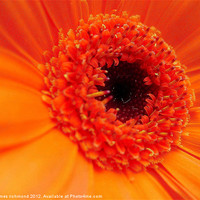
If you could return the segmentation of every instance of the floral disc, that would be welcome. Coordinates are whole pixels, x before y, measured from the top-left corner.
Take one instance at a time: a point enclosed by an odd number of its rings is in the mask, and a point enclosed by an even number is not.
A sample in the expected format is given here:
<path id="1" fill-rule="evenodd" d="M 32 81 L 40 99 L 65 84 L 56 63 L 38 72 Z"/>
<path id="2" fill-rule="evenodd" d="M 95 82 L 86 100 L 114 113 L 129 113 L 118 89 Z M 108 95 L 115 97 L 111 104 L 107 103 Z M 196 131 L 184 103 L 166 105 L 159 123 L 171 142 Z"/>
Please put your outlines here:
<path id="1" fill-rule="evenodd" d="M 130 170 L 138 172 L 147 167 L 153 167 L 162 160 L 163 154 L 170 151 L 173 146 L 179 145 L 183 128 L 187 125 L 189 118 L 189 109 L 193 104 L 194 94 L 190 87 L 190 83 L 185 73 L 185 67 L 177 59 L 174 50 L 162 39 L 159 31 L 154 27 L 148 27 L 140 22 L 139 16 L 129 16 L 125 11 L 120 16 L 113 14 L 90 16 L 87 22 L 80 20 L 79 25 L 75 31 L 70 29 L 66 35 L 60 30 L 58 45 L 53 47 L 51 51 L 45 51 L 44 56 L 46 63 L 38 66 L 44 76 L 45 87 L 42 93 L 42 99 L 50 107 L 50 115 L 62 132 L 73 141 L 78 144 L 83 154 L 97 166 L 104 169 L 113 170 Z"/>

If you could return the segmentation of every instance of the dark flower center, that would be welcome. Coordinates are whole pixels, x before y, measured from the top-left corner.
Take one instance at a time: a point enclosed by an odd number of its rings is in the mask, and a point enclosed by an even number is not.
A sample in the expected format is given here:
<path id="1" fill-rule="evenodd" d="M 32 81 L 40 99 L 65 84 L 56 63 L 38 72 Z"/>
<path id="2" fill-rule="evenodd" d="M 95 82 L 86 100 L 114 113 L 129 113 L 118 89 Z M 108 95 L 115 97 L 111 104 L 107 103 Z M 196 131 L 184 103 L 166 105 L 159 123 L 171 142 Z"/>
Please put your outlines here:
<path id="1" fill-rule="evenodd" d="M 132 118 L 140 119 L 146 112 L 144 108 L 146 104 L 146 99 L 148 98 L 148 94 L 151 93 L 156 94 L 156 87 L 153 85 L 144 85 L 144 78 L 148 76 L 147 72 L 141 69 L 139 62 L 130 63 L 122 61 L 120 61 L 118 66 L 113 65 L 109 68 L 103 67 L 108 71 L 107 76 L 109 80 L 105 82 L 105 87 L 97 86 L 99 90 L 103 91 L 108 90 L 111 92 L 109 94 L 103 97 L 98 97 L 98 100 L 102 100 L 106 97 L 110 96 L 114 97 L 106 104 L 106 109 L 115 108 L 119 108 L 118 112 L 117 117 L 120 121 L 124 122 Z"/>

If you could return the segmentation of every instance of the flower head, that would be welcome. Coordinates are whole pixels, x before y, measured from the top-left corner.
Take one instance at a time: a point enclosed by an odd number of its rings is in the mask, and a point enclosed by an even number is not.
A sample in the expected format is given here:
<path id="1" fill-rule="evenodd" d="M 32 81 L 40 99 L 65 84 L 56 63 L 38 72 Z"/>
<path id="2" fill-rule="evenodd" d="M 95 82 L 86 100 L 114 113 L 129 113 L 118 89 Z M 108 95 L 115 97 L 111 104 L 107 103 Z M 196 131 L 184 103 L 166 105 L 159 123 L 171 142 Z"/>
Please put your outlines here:
<path id="1" fill-rule="evenodd" d="M 81 0 L 65 2 L 37 1 L 1 2 L 0 37 L 3 47 L 0 58 L 1 106 L 1 121 L 3 125 L 0 144 L 1 152 L 0 193 L 5 194 L 40 194 L 39 198 L 46 194 L 99 195 L 106 199 L 194 199 L 199 196 L 198 186 L 200 181 L 198 177 L 199 171 L 199 105 L 198 96 L 199 50 L 198 28 L 199 2 L 186 1 L 182 2 L 176 1 L 120 1 L 114 2 Z M 9 10 L 9 16 L 3 14 Z M 170 19 L 173 12 L 174 20 Z"/>
<path id="2" fill-rule="evenodd" d="M 57 126 L 72 140 L 78 143 L 85 156 L 90 159 L 98 166 L 104 169 L 115 170 L 127 170 L 140 171 L 145 167 L 153 165 L 161 160 L 163 153 L 169 152 L 172 146 L 179 144 L 183 127 L 188 123 L 189 115 L 189 109 L 192 105 L 193 91 L 189 88 L 190 83 L 188 78 L 185 73 L 185 69 L 176 58 L 175 52 L 160 36 L 160 32 L 153 27 L 147 27 L 140 22 L 138 16 L 128 16 L 127 12 L 122 12 L 122 15 L 110 14 L 90 16 L 87 23 L 80 19 L 80 24 L 76 31 L 69 30 L 66 37 L 61 31 L 58 46 L 54 46 L 51 52 L 45 52 L 44 57 L 46 61 L 46 65 L 39 65 L 39 68 L 45 76 L 44 80 L 47 89 L 42 91 L 43 95 L 43 101 L 50 106 L 52 118 L 57 121 Z"/>

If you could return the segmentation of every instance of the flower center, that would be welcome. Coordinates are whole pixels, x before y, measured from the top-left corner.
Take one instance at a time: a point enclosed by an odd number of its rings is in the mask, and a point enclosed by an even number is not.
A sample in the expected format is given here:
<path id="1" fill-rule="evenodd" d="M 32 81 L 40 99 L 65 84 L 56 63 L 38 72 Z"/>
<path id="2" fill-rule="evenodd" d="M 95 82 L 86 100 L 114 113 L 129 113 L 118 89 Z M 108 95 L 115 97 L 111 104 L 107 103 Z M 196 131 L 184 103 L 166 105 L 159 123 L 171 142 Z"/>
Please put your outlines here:
<path id="1" fill-rule="evenodd" d="M 109 68 L 104 67 L 107 71 L 107 77 L 109 78 L 105 83 L 104 87 L 100 86 L 96 87 L 101 91 L 109 91 L 111 92 L 103 97 L 99 97 L 96 99 L 102 100 L 106 97 L 112 96 L 112 98 L 106 105 L 106 109 L 108 110 L 111 108 L 120 109 L 117 113 L 117 117 L 120 121 L 125 122 L 132 118 L 139 120 L 146 112 L 144 108 L 148 102 L 144 101 L 147 99 L 149 93 L 156 95 L 156 87 L 152 85 L 145 85 L 144 80 L 148 75 L 145 71 L 140 68 L 140 62 L 129 63 L 124 61 L 120 61 L 117 67 L 113 65 Z"/>
<path id="2" fill-rule="evenodd" d="M 42 98 L 49 108 L 51 117 L 56 123 L 59 130 L 78 145 L 85 156 L 98 167 L 109 170 L 118 170 L 138 172 L 147 167 L 155 167 L 157 163 L 161 161 L 164 154 L 170 151 L 172 147 L 180 144 L 181 134 L 189 119 L 189 109 L 193 105 L 194 93 L 190 87 L 190 83 L 183 66 L 177 59 L 174 50 L 162 39 L 158 30 L 153 27 L 148 27 L 141 23 L 138 16 L 129 16 L 125 11 L 120 16 L 113 14 L 100 14 L 96 16 L 90 16 L 87 23 L 80 19 L 79 25 L 75 31 L 70 29 L 66 35 L 61 31 L 59 35 L 59 41 L 58 46 L 54 46 L 52 50 L 44 53 L 45 64 L 40 64 L 38 67 L 44 75 L 44 81 L 45 85 L 42 91 Z"/>

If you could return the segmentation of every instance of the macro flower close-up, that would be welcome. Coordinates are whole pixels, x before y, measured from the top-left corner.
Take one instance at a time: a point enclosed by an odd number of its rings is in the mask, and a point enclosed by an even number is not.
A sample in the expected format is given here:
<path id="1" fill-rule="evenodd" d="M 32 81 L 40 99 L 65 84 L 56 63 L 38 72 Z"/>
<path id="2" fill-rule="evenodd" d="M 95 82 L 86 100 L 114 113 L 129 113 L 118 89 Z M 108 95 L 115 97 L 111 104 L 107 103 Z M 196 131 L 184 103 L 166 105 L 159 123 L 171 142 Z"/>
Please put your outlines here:
<path id="1" fill-rule="evenodd" d="M 161 200 L 170 199 L 177 200 L 199 199 L 200 195 L 200 40 L 200 1 L 195 0 L 61 0 L 0 0 L 0 167 L 0 199 L 90 199 Z"/>

